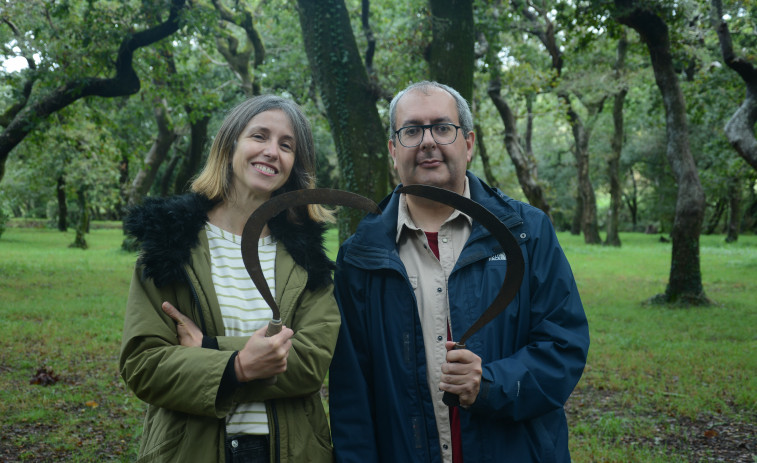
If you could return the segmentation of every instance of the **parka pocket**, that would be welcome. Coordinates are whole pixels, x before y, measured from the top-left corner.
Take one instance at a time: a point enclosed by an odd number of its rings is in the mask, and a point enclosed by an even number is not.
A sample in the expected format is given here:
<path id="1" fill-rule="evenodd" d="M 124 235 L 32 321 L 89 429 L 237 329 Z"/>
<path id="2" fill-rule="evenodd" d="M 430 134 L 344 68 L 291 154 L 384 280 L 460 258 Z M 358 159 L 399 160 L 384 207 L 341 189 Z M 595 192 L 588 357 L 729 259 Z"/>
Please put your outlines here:
<path id="1" fill-rule="evenodd" d="M 526 428 L 534 453 L 540 456 L 539 461 L 550 461 L 554 457 L 555 447 L 555 436 L 546 429 L 544 422 L 545 416 L 549 416 L 549 414 L 532 419 L 527 423 Z"/>
<path id="2" fill-rule="evenodd" d="M 316 393 L 310 396 L 297 399 L 291 398 L 287 400 L 291 405 L 277 407 L 278 411 L 288 410 L 286 418 L 280 414 L 280 432 L 286 433 L 286 449 L 282 448 L 282 461 L 324 463 L 333 461 L 332 447 L 329 428 L 325 412 L 321 403 L 320 394 Z M 278 405 L 283 405 L 280 401 Z"/>

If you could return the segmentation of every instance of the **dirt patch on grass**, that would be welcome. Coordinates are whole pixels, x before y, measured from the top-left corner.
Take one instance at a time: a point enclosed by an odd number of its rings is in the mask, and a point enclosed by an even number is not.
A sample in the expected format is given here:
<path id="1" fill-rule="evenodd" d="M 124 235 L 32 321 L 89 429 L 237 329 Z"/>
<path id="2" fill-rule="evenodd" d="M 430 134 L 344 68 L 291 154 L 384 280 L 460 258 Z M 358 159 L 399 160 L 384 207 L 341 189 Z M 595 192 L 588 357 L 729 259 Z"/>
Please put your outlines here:
<path id="1" fill-rule="evenodd" d="M 50 442 L 50 436 L 61 432 L 56 426 L 42 423 L 19 423 L 12 426 L 1 426 L 0 431 L 0 461 L 7 463 L 34 461 L 55 462 L 66 462 L 77 461 L 80 457 L 83 449 L 89 449 L 91 453 L 103 457 L 98 459 L 120 459 L 134 449 L 136 444 L 122 439 L 114 439 L 114 435 L 107 436 L 108 430 L 102 429 L 102 424 L 91 422 L 83 422 L 78 428 L 76 434 L 68 436 L 67 443 L 56 445 Z"/>
<path id="2" fill-rule="evenodd" d="M 662 419 L 658 416 L 641 416 L 627 409 L 618 406 L 613 392 L 584 387 L 573 393 L 565 408 L 570 423 L 587 422 L 598 422 L 603 415 L 610 414 L 620 417 L 648 419 L 651 423 L 659 423 L 654 436 L 644 436 L 624 435 L 618 438 L 618 446 L 633 446 L 651 448 L 665 447 L 671 456 L 678 456 L 691 463 L 712 463 L 717 462 L 740 463 L 754 463 L 757 459 L 757 417 L 745 418 L 733 418 L 722 415 L 702 415 L 694 419 L 682 416 L 668 416 Z"/>
<path id="3" fill-rule="evenodd" d="M 63 449 L 56 449 L 44 441 L 45 437 L 53 430 L 53 426 L 40 423 L 21 423 L 10 426 L 2 426 L 0 433 L 0 460 L 4 462 L 40 461 L 66 461 L 71 456 Z"/>

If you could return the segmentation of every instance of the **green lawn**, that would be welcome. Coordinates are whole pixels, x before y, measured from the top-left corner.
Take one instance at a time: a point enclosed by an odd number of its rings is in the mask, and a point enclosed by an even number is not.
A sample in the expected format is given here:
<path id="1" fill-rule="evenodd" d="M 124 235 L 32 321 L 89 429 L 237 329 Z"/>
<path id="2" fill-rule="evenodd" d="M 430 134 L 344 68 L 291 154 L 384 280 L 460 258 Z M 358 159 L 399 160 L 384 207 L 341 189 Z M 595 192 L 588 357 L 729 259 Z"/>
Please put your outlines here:
<path id="1" fill-rule="evenodd" d="M 623 248 L 583 245 L 582 238 L 560 233 L 560 239 L 572 265 L 589 319 L 592 341 L 586 372 L 568 403 L 572 455 L 575 462 L 626 462 L 755 461 L 757 426 L 757 236 L 742 236 L 737 243 L 725 245 L 722 236 L 702 236 L 701 253 L 705 290 L 714 303 L 711 307 L 669 308 L 643 304 L 648 299 L 664 290 L 669 271 L 671 246 L 654 235 L 622 234 Z M 117 229 L 94 229 L 87 237 L 90 247 L 87 251 L 67 248 L 75 234 L 44 229 L 10 228 L 0 238 L 0 412 L 0 461 L 134 461 L 144 405 L 125 388 L 119 377 L 117 363 L 125 302 L 135 255 L 120 251 L 122 232 Z M 41 367 L 58 377 L 51 387 L 29 383 Z M 336 252 L 336 232 L 329 234 L 329 249 L 333 259 Z"/>

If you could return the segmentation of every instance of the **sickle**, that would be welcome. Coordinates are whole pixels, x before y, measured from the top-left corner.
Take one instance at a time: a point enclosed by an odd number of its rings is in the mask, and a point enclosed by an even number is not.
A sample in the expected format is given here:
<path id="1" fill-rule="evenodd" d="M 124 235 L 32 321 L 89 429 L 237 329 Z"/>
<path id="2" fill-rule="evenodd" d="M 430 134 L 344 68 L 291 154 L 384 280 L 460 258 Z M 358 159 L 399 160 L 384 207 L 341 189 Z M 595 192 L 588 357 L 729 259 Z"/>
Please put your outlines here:
<path id="1" fill-rule="evenodd" d="M 517 241 L 507 227 L 491 212 L 476 202 L 472 200 L 448 190 L 426 185 L 408 185 L 398 189 L 398 192 L 426 198 L 452 207 L 469 216 L 483 225 L 499 243 L 505 253 L 507 265 L 505 278 L 499 291 L 494 300 L 473 325 L 467 330 L 456 344 L 454 349 L 465 348 L 465 341 L 482 327 L 501 313 L 515 297 L 521 284 L 525 268 L 524 260 Z M 444 403 L 450 406 L 459 406 L 459 396 L 445 392 L 443 398 Z"/>
<path id="2" fill-rule="evenodd" d="M 372 213 L 380 214 L 381 210 L 374 201 L 360 195 L 342 190 L 324 189 L 307 189 L 295 190 L 272 197 L 260 206 L 251 214 L 246 223 L 243 231 L 241 245 L 242 256 L 245 267 L 256 287 L 272 310 L 273 316 L 265 336 L 272 336 L 281 331 L 281 320 L 279 307 L 276 303 L 261 269 L 258 252 L 258 242 L 261 233 L 268 221 L 289 208 L 311 204 L 326 204 L 356 208 Z"/>

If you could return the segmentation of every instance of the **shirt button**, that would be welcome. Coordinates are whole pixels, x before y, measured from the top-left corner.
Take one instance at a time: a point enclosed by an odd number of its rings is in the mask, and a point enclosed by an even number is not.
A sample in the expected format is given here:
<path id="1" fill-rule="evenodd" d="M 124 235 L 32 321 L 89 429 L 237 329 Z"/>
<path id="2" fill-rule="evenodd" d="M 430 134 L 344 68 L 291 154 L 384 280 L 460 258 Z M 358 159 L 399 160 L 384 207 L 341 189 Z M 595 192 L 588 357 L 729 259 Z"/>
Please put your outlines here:
<path id="1" fill-rule="evenodd" d="M 442 242 L 445 243 L 449 242 L 448 241 L 448 238 L 444 237 L 446 238 L 442 238 Z"/>
<path id="2" fill-rule="evenodd" d="M 525 239 L 527 235 L 525 234 L 527 233 L 521 233 L 520 236 L 521 239 Z"/>
<path id="3" fill-rule="evenodd" d="M 438 336 L 437 339 L 437 341 L 441 342 L 443 339 L 443 337 L 442 336 Z"/>
<path id="4" fill-rule="evenodd" d="M 231 445 L 233 448 L 237 448 L 238 446 L 239 445 L 237 440 L 232 440 L 231 443 Z"/>
<path id="5" fill-rule="evenodd" d="M 438 293 L 440 293 L 444 290 L 440 287 L 438 287 L 437 290 Z"/>
<path id="6" fill-rule="evenodd" d="M 443 444 L 443 449 L 446 450 L 448 449 L 448 445 L 447 444 Z"/>

